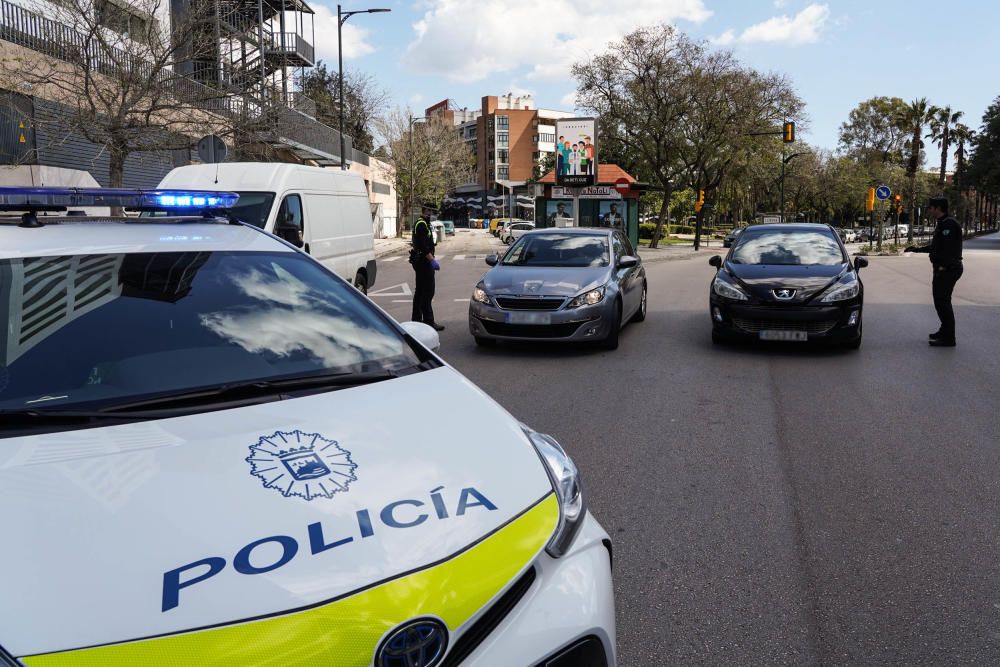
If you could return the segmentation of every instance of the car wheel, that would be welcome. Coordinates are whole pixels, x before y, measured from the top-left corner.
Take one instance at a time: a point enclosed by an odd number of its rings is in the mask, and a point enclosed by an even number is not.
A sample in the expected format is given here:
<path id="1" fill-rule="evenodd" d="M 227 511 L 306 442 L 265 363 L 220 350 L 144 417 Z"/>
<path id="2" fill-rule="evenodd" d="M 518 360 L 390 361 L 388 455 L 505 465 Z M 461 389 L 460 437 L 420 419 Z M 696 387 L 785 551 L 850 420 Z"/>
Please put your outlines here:
<path id="1" fill-rule="evenodd" d="M 610 330 L 607 336 L 601 343 L 601 347 L 606 350 L 614 350 L 618 348 L 621 327 L 622 309 L 620 301 L 616 301 L 615 313 L 611 325 Z"/>
<path id="2" fill-rule="evenodd" d="M 354 286 L 363 294 L 367 295 L 367 279 L 365 275 L 362 271 L 358 271 L 354 281 Z"/>
<path id="3" fill-rule="evenodd" d="M 491 339 L 479 337 L 474 337 L 475 343 L 478 347 L 495 347 L 497 343 L 496 339 Z"/>
<path id="4" fill-rule="evenodd" d="M 642 288 L 640 306 L 633 318 L 632 322 L 642 322 L 646 319 L 647 301 L 647 285 L 644 281 Z"/>

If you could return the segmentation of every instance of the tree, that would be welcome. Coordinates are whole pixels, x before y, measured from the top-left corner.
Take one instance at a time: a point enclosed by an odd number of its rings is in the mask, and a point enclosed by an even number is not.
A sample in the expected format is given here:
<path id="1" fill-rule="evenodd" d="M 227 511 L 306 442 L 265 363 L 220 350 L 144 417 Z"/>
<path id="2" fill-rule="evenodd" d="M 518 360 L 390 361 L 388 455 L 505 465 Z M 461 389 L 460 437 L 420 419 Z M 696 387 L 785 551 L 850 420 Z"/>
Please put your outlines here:
<path id="1" fill-rule="evenodd" d="M 573 66 L 573 74 L 577 81 L 577 107 L 601 118 L 602 137 L 622 153 L 630 153 L 641 166 L 642 175 L 657 185 L 662 194 L 658 223 L 651 245 L 656 248 L 668 211 L 671 191 L 679 178 L 682 166 L 678 158 L 678 145 L 681 139 L 678 128 L 691 106 L 693 90 L 684 82 L 691 63 L 703 56 L 704 48 L 666 24 L 640 28 L 611 44 L 605 52 Z"/>
<path id="2" fill-rule="evenodd" d="M 965 171 L 967 152 L 967 148 L 974 138 L 976 133 L 963 123 L 957 123 L 950 133 L 954 143 L 957 147 L 954 155 L 956 162 L 956 169 L 954 183 L 956 189 L 964 191 Z"/>
<path id="3" fill-rule="evenodd" d="M 926 98 L 920 98 L 913 101 L 899 112 L 896 118 L 896 122 L 909 137 L 907 148 L 909 152 L 909 158 L 907 163 L 906 172 L 909 182 L 910 219 L 916 221 L 916 177 L 921 161 L 921 150 L 924 145 L 922 139 L 924 126 L 931 120 L 933 107 L 930 106 Z M 908 226 L 908 242 L 912 242 L 913 225 Z"/>
<path id="4" fill-rule="evenodd" d="M 35 96 L 59 104 L 62 111 L 54 121 L 35 118 L 35 124 L 51 123 L 54 131 L 66 137 L 80 136 L 105 150 L 109 158 L 109 180 L 111 187 L 122 187 L 126 159 L 135 152 L 190 148 L 193 137 L 211 130 L 219 119 L 205 112 L 206 100 L 219 95 L 176 72 L 175 63 L 182 58 L 195 58 L 188 36 L 205 16 L 198 16 L 194 4 L 184 19 L 163 27 L 154 18 L 160 14 L 161 0 L 117 0 L 113 3 L 99 3 L 94 0 L 61 0 L 48 6 L 49 17 L 70 28 L 53 36 L 40 52 L 24 50 L 14 57 L 5 57 L 0 65 L 0 76 L 8 89 L 30 88 Z"/>
<path id="5" fill-rule="evenodd" d="M 841 124 L 839 134 L 839 146 L 844 152 L 860 162 L 867 164 L 879 163 L 883 164 L 894 163 L 902 164 L 904 147 L 907 135 L 896 119 L 907 106 L 901 98 L 895 97 L 878 96 L 862 102 L 850 112 L 848 120 Z"/>
<path id="6" fill-rule="evenodd" d="M 376 123 L 379 135 L 386 141 L 378 152 L 393 168 L 393 172 L 386 175 L 394 184 L 402 199 L 404 215 L 408 215 L 416 204 L 432 203 L 437 205 L 450 190 L 469 181 L 472 177 L 475 164 L 475 156 L 452 126 L 440 121 L 415 122 L 412 113 L 397 108 Z M 401 223 L 398 227 L 398 234 L 402 235 L 403 227 Z"/>
<path id="7" fill-rule="evenodd" d="M 941 148 L 941 156 L 938 186 L 944 187 L 945 183 L 948 154 L 949 149 L 953 142 L 951 134 L 952 127 L 964 116 L 964 112 L 960 111 L 952 112 L 951 107 L 933 107 L 930 111 L 929 123 L 931 132 L 928 136 Z"/>
<path id="8" fill-rule="evenodd" d="M 972 143 L 973 149 L 966 172 L 968 185 L 975 187 L 977 192 L 977 214 L 980 220 L 985 218 L 991 226 L 996 222 L 997 208 L 997 198 L 1000 193 L 1000 97 L 997 97 L 983 115 L 981 125 Z"/>
<path id="9" fill-rule="evenodd" d="M 384 112 L 389 100 L 389 94 L 377 84 L 374 78 L 361 72 L 348 70 L 344 75 L 344 133 L 352 138 L 354 149 L 370 154 L 374 151 L 377 120 Z M 340 125 L 339 73 L 327 69 L 326 63 L 321 62 L 299 80 L 303 94 L 315 102 L 317 120 L 339 130 Z"/>

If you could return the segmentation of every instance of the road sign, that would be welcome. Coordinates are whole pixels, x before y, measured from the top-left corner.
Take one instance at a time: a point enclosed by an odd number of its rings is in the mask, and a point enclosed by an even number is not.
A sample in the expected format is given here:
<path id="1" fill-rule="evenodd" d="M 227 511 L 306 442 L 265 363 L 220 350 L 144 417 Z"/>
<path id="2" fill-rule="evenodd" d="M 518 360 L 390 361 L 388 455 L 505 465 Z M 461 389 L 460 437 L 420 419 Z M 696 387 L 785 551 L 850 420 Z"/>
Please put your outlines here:
<path id="1" fill-rule="evenodd" d="M 630 189 L 630 183 L 627 178 L 621 177 L 616 180 L 615 185 L 616 190 L 622 193 L 627 193 Z"/>
<path id="2" fill-rule="evenodd" d="M 197 150 L 199 158 L 205 163 L 218 163 L 224 161 L 227 153 L 227 147 L 224 141 L 219 137 L 215 135 L 206 135 L 197 143 Z"/>
<path id="3" fill-rule="evenodd" d="M 890 198 L 891 194 L 891 190 L 888 186 L 884 185 L 880 185 L 876 190 L 875 195 L 880 201 L 884 201 Z"/>

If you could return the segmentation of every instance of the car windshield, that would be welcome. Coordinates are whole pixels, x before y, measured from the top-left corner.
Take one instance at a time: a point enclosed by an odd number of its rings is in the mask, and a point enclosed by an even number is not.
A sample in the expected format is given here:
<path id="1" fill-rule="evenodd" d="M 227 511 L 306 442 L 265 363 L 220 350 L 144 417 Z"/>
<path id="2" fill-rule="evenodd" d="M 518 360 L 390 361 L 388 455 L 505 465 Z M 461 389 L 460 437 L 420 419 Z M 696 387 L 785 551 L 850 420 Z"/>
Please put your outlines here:
<path id="1" fill-rule="evenodd" d="M 735 264 L 764 265 L 824 265 L 829 266 L 841 264 L 847 261 L 839 244 L 832 232 L 820 230 L 757 230 L 749 229 L 740 234 L 737 242 L 732 251 L 729 261 Z"/>
<path id="2" fill-rule="evenodd" d="M 236 205 L 231 210 L 235 217 L 247 223 L 263 229 L 267 221 L 275 194 L 270 192 L 239 192 L 240 197 Z"/>
<path id="3" fill-rule="evenodd" d="M 557 233 L 536 233 L 523 236 L 515 243 L 503 258 L 502 265 L 561 267 L 602 267 L 608 265 L 610 253 L 606 236 Z"/>
<path id="4" fill-rule="evenodd" d="M 0 260 L 0 309 L 7 324 L 0 332 L 0 410 L 98 408 L 138 397 L 159 396 L 226 384 L 323 373 L 355 374 L 400 371 L 420 364 L 418 356 L 396 329 L 353 289 L 310 260 L 293 253 L 223 252 L 165 252 L 44 257 Z"/>

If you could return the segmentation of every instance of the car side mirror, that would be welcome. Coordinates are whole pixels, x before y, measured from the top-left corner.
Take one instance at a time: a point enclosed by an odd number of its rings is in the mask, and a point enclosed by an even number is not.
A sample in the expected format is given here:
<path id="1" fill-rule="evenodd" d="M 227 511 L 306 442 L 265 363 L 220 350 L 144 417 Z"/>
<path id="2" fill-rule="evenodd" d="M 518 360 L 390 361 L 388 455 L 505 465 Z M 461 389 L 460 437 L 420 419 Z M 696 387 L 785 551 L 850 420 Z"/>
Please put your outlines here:
<path id="1" fill-rule="evenodd" d="M 280 238 L 290 243 L 296 247 L 301 248 L 304 244 L 300 228 L 293 225 L 281 224 L 276 227 L 275 234 Z"/>
<path id="2" fill-rule="evenodd" d="M 722 265 L 722 260 L 721 256 L 717 255 L 710 258 L 709 263 L 712 266 L 718 269 L 720 269 Z"/>
<path id="3" fill-rule="evenodd" d="M 485 262 L 490 266 L 497 266 L 499 259 L 497 255 L 493 254 L 486 257 Z"/>
<path id="4" fill-rule="evenodd" d="M 855 258 L 854 267 L 856 272 L 863 268 L 869 266 L 869 261 L 865 258 L 860 256 Z"/>
<path id="5" fill-rule="evenodd" d="M 618 268 L 631 268 L 636 266 L 640 263 L 638 257 L 625 255 L 619 258 L 618 265 L 617 263 Z"/>
<path id="6" fill-rule="evenodd" d="M 432 351 L 438 351 L 440 348 L 440 338 L 438 333 L 435 329 L 428 325 L 423 323 L 411 321 L 407 321 L 400 324 L 406 333 L 426 348 Z"/>

